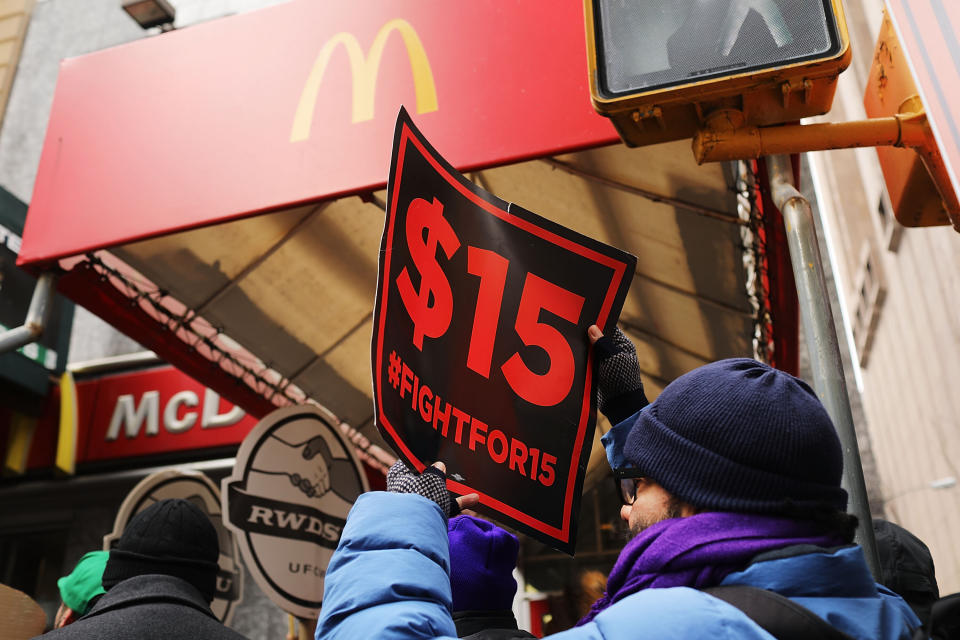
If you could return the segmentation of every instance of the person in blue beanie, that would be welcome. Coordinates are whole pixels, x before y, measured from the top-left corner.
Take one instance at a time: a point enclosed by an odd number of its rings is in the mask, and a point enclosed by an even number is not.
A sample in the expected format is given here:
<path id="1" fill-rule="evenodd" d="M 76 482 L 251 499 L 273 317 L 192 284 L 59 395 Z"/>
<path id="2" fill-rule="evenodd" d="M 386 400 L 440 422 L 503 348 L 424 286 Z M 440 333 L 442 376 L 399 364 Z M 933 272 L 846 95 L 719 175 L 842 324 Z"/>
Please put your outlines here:
<path id="1" fill-rule="evenodd" d="M 842 450 L 831 420 L 813 390 L 801 380 L 753 359 L 737 358 L 710 363 L 675 379 L 646 407 L 634 346 L 621 332 L 605 337 L 593 326 L 589 331 L 598 363 L 599 407 L 615 425 L 602 439 L 623 501 L 620 514 L 633 534 L 608 577 L 607 590 L 575 628 L 550 636 L 558 640 L 695 639 L 729 638 L 760 640 L 793 638 L 847 640 L 909 640 L 921 622 L 901 598 L 873 580 L 860 548 L 852 543 L 857 519 L 845 513 L 848 494 L 841 488 Z M 398 462 L 388 474 L 388 491 L 364 494 L 354 505 L 326 574 L 324 600 L 316 638 L 447 638 L 457 634 L 451 613 L 450 557 L 444 525 L 457 508 L 475 504 L 476 496 L 455 497 L 446 491 L 443 465 L 438 463 L 417 475 Z"/>
<path id="2" fill-rule="evenodd" d="M 532 634 L 518 629 L 512 606 L 517 587 L 513 572 L 517 564 L 519 541 L 513 534 L 488 521 L 468 515 L 459 515 L 448 520 L 452 614 L 458 637 L 473 640 L 504 640 L 534 638 Z"/>

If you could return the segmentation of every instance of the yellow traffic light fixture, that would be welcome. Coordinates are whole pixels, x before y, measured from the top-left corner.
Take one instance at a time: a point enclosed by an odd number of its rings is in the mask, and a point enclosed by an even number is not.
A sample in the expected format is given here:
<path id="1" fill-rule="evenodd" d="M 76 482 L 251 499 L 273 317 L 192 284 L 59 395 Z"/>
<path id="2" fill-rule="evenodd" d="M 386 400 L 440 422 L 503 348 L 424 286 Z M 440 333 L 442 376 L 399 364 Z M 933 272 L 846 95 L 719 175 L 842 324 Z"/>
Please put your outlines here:
<path id="1" fill-rule="evenodd" d="M 712 112 L 733 110 L 747 126 L 768 126 L 826 113 L 831 106 L 839 73 L 850 64 L 851 54 L 845 17 L 840 0 L 584 0 L 591 94 L 596 111 L 610 118 L 625 144 L 633 147 L 695 136 Z"/>
<path id="2" fill-rule="evenodd" d="M 815 151 L 862 147 L 876 147 L 896 220 L 905 226 L 912 227 L 952 224 L 960 232 L 960 203 L 908 65 L 889 17 L 885 17 L 879 36 L 864 100 L 869 119 L 836 123 L 758 127 L 747 124 L 738 112 L 731 110 L 715 112 L 705 119 L 703 126 L 693 139 L 693 152 L 698 163 Z"/>
<path id="3" fill-rule="evenodd" d="M 951 223 L 960 232 L 960 205 L 924 109 L 888 19 L 882 30 L 870 84 L 885 87 L 879 94 L 868 87 L 866 104 L 870 120 L 829 124 L 791 125 L 803 118 L 826 113 L 831 107 L 839 74 L 849 65 L 852 54 L 841 0 L 584 0 L 591 94 L 595 110 L 608 117 L 627 146 L 639 146 L 692 137 L 694 154 L 698 163 L 854 147 L 899 147 L 914 150 L 880 154 L 897 220 L 908 227 Z M 891 82 L 891 68 L 899 69 Z"/>

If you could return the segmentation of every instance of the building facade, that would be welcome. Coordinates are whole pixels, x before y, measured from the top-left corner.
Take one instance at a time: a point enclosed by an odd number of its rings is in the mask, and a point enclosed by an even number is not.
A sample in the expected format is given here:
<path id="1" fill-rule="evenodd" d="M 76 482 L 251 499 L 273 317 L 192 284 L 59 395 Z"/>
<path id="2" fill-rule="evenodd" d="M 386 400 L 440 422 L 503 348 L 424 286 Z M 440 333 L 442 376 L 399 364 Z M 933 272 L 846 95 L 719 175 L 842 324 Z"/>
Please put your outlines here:
<path id="1" fill-rule="evenodd" d="M 941 593 L 960 591 L 960 550 L 955 540 L 960 527 L 960 489 L 957 485 L 960 443 L 960 401 L 953 383 L 960 372 L 960 314 L 957 303 L 960 286 L 955 275 L 960 264 L 960 234 L 948 226 L 906 228 L 894 219 L 876 150 L 867 149 L 809 153 L 812 183 L 818 194 L 821 217 L 834 268 L 847 337 L 851 346 L 871 447 L 876 461 L 879 486 L 872 489 L 871 502 L 882 504 L 882 515 L 912 531 L 931 548 Z M 863 100 L 885 9 L 882 0 L 849 0 L 845 3 L 854 53 L 852 66 L 842 74 L 833 110 L 823 121 L 859 120 L 866 117 Z"/>
<path id="2" fill-rule="evenodd" d="M 5 0 L 0 3 L 0 32 L 6 38 L 0 48 L 0 74 L 0 116 L 0 184 L 21 202 L 30 201 L 59 70 L 63 60 L 161 33 L 159 27 L 145 31 L 125 13 L 117 0 Z M 0 581 L 26 590 L 41 604 L 51 625 L 60 602 L 55 580 L 68 572 L 85 552 L 103 547 L 103 536 L 112 530 L 119 505 L 130 490 L 149 473 L 165 467 L 163 458 L 148 457 L 146 463 L 134 460 L 106 466 L 101 471 L 67 481 L 51 479 L 49 469 L 39 474 L 27 470 L 24 478 L 6 482 L 0 489 Z M 143 353 L 144 348 L 80 306 L 75 309 L 68 361 L 72 364 Z M 249 574 L 245 575 L 243 597 L 234 611 L 231 626 L 250 638 L 284 637 L 289 627 L 288 617 L 259 590 Z M 173 3 L 176 9 L 175 28 L 185 28 L 210 20 L 275 4 L 280 0 L 181 0 Z M 201 470 L 216 483 L 229 473 L 231 466 L 209 451 L 185 466 Z M 139 359 L 150 369 L 162 364 L 147 357 Z"/>

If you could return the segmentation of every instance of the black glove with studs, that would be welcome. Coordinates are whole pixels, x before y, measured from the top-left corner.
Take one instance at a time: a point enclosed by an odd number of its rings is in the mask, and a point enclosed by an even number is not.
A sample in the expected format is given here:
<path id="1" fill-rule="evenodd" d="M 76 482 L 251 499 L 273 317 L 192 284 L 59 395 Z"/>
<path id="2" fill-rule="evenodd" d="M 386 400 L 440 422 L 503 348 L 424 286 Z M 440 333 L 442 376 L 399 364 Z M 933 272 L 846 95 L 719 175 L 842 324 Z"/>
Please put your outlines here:
<path id="1" fill-rule="evenodd" d="M 596 360 L 597 382 L 597 406 L 613 425 L 620 423 L 648 404 L 644 391 L 635 347 L 628 337 L 616 326 L 614 332 L 599 339 L 593 346 Z"/>
<path id="2" fill-rule="evenodd" d="M 455 496 L 447 489 L 445 473 L 436 467 L 432 466 L 427 467 L 422 473 L 418 474 L 409 468 L 402 460 L 398 460 L 388 471 L 387 480 L 387 488 L 388 492 L 418 494 L 438 504 L 447 518 L 458 514 L 460 510 Z"/>

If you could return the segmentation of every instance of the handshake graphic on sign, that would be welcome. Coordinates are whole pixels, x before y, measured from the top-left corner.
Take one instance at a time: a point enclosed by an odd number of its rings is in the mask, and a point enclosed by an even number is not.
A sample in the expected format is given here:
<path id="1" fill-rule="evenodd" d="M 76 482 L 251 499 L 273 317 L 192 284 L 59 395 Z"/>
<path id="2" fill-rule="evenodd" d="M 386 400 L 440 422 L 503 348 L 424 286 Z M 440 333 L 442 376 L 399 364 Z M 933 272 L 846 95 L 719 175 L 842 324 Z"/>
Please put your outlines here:
<path id="1" fill-rule="evenodd" d="M 320 498 L 332 491 L 341 497 L 350 501 L 355 500 L 362 489 L 358 486 L 350 460 L 334 457 L 326 440 L 321 436 L 316 436 L 302 443 L 291 443 L 273 435 L 263 441 L 263 460 L 284 460 L 284 469 L 272 469 L 256 468 L 252 470 L 262 473 L 287 477 L 291 485 L 311 499 Z M 289 448 L 298 450 L 292 456 Z"/>
<path id="2" fill-rule="evenodd" d="M 310 498 L 322 496 L 331 489 L 329 467 L 334 462 L 328 447 L 322 436 L 315 436 L 304 445 L 301 454 L 302 460 L 307 463 L 298 471 L 288 473 L 291 483 L 298 488 Z M 313 462 L 318 454 L 322 457 L 319 461 Z"/>

